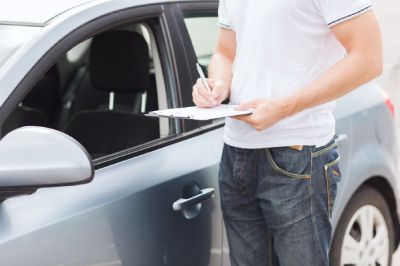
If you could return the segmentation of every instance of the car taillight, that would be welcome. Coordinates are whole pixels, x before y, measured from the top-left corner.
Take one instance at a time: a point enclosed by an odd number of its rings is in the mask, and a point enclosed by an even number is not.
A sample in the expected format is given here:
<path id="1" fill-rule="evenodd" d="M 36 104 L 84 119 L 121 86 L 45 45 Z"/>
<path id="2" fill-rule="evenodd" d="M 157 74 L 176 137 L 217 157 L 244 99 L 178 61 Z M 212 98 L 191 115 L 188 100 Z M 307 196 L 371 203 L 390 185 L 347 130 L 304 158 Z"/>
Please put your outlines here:
<path id="1" fill-rule="evenodd" d="M 395 114 L 395 108 L 393 103 L 386 91 L 381 88 L 380 91 L 385 101 L 385 103 L 390 112 L 394 117 Z"/>
<path id="2" fill-rule="evenodd" d="M 393 103 L 390 98 L 387 98 L 385 102 L 386 104 L 386 105 L 393 116 L 395 113 L 395 108 L 393 104 Z"/>

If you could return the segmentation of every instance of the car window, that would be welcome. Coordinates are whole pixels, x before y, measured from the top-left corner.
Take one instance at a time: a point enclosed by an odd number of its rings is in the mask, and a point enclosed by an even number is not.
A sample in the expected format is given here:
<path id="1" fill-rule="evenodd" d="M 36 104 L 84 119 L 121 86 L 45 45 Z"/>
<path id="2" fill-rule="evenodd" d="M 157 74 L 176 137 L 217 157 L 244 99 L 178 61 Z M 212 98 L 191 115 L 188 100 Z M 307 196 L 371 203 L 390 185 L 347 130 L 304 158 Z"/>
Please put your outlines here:
<path id="1" fill-rule="evenodd" d="M 184 20 L 192 42 L 199 64 L 206 68 L 207 68 L 210 62 L 212 55 L 214 51 L 217 38 L 218 27 L 217 26 L 217 16 L 197 16 L 192 14 L 185 16 Z"/>
<path id="2" fill-rule="evenodd" d="M 87 53 L 91 43 L 91 39 L 89 39 L 77 45 L 66 53 L 66 59 L 67 59 L 69 63 L 73 63 L 77 62 L 83 58 Z"/>
<path id="3" fill-rule="evenodd" d="M 157 44 L 162 43 L 162 37 L 155 34 L 152 29 L 153 23 L 135 23 L 102 32 L 78 44 L 63 55 L 54 65 L 33 87 L 29 93 L 20 103 L 2 126 L 2 135 L 18 127 L 29 125 L 41 126 L 53 128 L 64 132 L 76 139 L 86 148 L 93 158 L 99 158 L 166 137 L 174 133 L 174 129 L 170 125 L 169 119 L 144 116 L 147 112 L 168 107 L 166 87 L 162 69 L 162 61 L 158 51 Z"/>

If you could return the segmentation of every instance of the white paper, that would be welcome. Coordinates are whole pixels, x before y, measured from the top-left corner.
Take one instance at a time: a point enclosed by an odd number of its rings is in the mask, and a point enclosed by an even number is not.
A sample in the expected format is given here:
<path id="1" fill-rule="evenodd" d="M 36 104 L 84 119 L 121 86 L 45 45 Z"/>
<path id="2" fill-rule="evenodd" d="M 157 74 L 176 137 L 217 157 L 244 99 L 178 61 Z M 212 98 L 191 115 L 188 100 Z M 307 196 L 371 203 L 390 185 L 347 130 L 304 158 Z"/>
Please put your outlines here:
<path id="1" fill-rule="evenodd" d="M 176 118 L 183 118 L 197 120 L 209 120 L 219 118 L 234 116 L 247 114 L 251 114 L 254 110 L 250 109 L 243 111 L 238 111 L 234 109 L 237 105 L 231 105 L 223 104 L 218 106 L 210 108 L 202 108 L 195 106 L 183 108 L 168 109 L 164 110 L 152 111 L 148 115 L 152 116 L 156 116 Z"/>

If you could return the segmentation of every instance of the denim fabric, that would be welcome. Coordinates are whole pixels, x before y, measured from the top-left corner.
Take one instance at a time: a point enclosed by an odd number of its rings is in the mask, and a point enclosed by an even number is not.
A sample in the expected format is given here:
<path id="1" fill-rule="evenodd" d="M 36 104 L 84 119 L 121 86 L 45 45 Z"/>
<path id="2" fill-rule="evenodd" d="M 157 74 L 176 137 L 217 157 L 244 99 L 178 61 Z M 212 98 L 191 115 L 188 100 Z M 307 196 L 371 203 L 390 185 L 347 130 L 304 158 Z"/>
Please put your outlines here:
<path id="1" fill-rule="evenodd" d="M 323 147 L 305 146 L 301 151 L 286 147 L 262 149 L 244 149 L 232 147 L 225 144 L 221 161 L 219 178 L 222 209 L 229 243 L 231 266 L 275 265 L 290 266 L 294 265 L 309 266 L 329 265 L 328 256 L 331 239 L 331 226 L 330 222 L 333 205 L 336 195 L 337 183 L 341 177 L 340 170 L 338 166 L 339 155 L 336 143 L 332 141 Z"/>

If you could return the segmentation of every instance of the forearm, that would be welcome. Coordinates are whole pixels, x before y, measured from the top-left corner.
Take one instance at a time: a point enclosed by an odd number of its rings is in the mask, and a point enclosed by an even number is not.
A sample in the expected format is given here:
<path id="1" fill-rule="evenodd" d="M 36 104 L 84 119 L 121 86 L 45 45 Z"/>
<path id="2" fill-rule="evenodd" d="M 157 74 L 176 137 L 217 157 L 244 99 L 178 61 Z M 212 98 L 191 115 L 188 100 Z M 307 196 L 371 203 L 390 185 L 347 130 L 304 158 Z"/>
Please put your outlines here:
<path id="1" fill-rule="evenodd" d="M 216 81 L 222 81 L 224 87 L 229 90 L 227 97 L 229 96 L 230 89 L 232 80 L 232 70 L 233 64 L 236 54 L 236 36 L 234 32 L 224 28 L 220 28 L 219 35 L 215 51 L 210 63 L 208 73 L 210 78 Z"/>
<path id="2" fill-rule="evenodd" d="M 343 23 L 335 26 L 331 30 L 347 51 L 347 56 L 334 65 L 318 78 L 285 99 L 285 103 L 286 116 L 292 115 L 305 109 L 329 102 L 338 98 L 344 95 L 381 74 L 382 70 L 382 47 L 380 29 L 373 12 L 368 12 L 355 19 Z"/>
<path id="3" fill-rule="evenodd" d="M 222 80 L 230 89 L 230 85 L 232 81 L 232 72 L 233 60 L 229 57 L 224 54 L 217 51 L 212 57 L 208 70 L 208 75 L 210 79 L 217 80 Z"/>
<path id="4" fill-rule="evenodd" d="M 380 74 L 382 68 L 379 57 L 367 57 L 365 55 L 357 55 L 357 53 L 353 53 L 340 61 L 329 69 L 317 79 L 293 94 L 283 98 L 273 99 L 260 99 L 250 102 L 242 104 L 237 110 L 246 110 L 250 108 L 254 109 L 253 115 L 247 115 L 235 117 L 238 119 L 248 123 L 257 130 L 264 130 L 277 122 L 285 118 L 293 115 L 304 110 L 333 100 L 353 90 L 364 83 L 374 78 Z"/>
<path id="5" fill-rule="evenodd" d="M 230 90 L 232 79 L 232 68 L 236 50 L 236 44 L 235 33 L 231 30 L 220 28 L 219 35 L 215 51 L 213 56 L 212 56 L 208 71 L 208 75 L 209 79 L 207 80 L 208 84 L 211 89 L 211 93 L 204 85 L 204 81 L 199 78 L 193 88 L 193 100 L 196 105 L 200 107 L 212 107 L 220 104 L 230 96 Z"/>
<path id="6" fill-rule="evenodd" d="M 367 56 L 363 53 L 355 53 L 347 56 L 329 69 L 317 79 L 296 92 L 285 99 L 284 100 L 286 107 L 286 117 L 302 111 L 328 102 L 336 99 L 348 93 L 363 84 L 377 77 L 382 72 L 382 67 L 381 56 Z"/>

